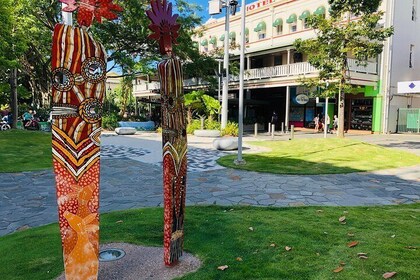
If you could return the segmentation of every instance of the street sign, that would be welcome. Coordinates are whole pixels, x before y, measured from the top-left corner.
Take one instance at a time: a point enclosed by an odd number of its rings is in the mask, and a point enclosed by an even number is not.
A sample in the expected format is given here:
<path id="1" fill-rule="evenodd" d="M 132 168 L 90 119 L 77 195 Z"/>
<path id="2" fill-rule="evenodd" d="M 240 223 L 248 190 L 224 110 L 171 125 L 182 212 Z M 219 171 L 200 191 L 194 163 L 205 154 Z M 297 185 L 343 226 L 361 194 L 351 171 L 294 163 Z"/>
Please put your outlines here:
<path id="1" fill-rule="evenodd" d="M 415 93 L 420 94 L 420 81 L 409 81 L 407 82 L 398 82 L 398 93 L 400 94 Z"/>

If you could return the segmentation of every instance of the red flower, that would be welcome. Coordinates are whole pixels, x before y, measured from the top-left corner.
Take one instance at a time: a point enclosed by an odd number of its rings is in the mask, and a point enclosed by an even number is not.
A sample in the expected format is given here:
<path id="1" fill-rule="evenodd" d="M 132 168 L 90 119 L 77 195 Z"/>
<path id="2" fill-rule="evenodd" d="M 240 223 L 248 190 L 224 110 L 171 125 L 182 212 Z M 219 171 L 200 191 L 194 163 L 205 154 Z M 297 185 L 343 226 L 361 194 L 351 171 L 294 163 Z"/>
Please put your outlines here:
<path id="1" fill-rule="evenodd" d="M 176 23 L 176 20 L 178 16 L 177 14 L 172 15 L 172 3 L 168 4 L 166 0 L 161 1 L 159 0 L 151 0 L 151 10 L 146 11 L 147 15 L 152 22 L 149 27 L 154 33 L 148 36 L 150 39 L 154 39 L 159 41 L 160 50 L 161 54 L 172 54 L 172 44 L 178 44 L 176 40 L 179 35 L 178 31 L 181 25 Z"/>
<path id="2" fill-rule="evenodd" d="M 67 7 L 63 8 L 63 11 L 68 12 L 72 12 L 78 9 L 77 17 L 77 21 L 81 26 L 85 26 L 89 27 L 92 23 L 94 17 L 100 24 L 102 21 L 102 17 L 111 20 L 118 18 L 115 12 L 121 12 L 123 8 L 118 5 L 112 3 L 112 0 L 79 0 L 77 3 L 76 0 L 59 0 L 59 1 L 68 5 Z"/>

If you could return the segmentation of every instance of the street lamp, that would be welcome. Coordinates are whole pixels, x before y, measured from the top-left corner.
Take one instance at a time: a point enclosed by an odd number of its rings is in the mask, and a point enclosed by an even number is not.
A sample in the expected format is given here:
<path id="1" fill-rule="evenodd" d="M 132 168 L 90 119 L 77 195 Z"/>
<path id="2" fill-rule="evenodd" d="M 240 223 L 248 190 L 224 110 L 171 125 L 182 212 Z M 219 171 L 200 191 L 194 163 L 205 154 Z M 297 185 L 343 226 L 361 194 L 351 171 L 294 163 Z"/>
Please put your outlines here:
<path id="1" fill-rule="evenodd" d="M 226 72 L 226 76 L 223 85 L 222 102 L 222 106 L 221 129 L 225 128 L 227 124 L 228 102 L 228 97 L 229 75 L 229 18 L 230 14 L 235 15 L 238 2 L 235 0 L 209 0 L 209 14 L 212 15 L 221 14 L 222 8 L 226 8 L 225 20 L 224 49 L 224 61 L 223 66 Z"/>
<path id="2" fill-rule="evenodd" d="M 223 76 L 222 72 L 221 71 L 221 65 L 223 61 L 222 59 L 218 58 L 216 59 L 215 59 L 218 63 L 218 70 L 216 74 L 216 75 L 218 78 L 218 101 L 220 105 L 221 99 L 221 80 Z M 220 113 L 218 113 L 218 120 L 220 123 Z"/>

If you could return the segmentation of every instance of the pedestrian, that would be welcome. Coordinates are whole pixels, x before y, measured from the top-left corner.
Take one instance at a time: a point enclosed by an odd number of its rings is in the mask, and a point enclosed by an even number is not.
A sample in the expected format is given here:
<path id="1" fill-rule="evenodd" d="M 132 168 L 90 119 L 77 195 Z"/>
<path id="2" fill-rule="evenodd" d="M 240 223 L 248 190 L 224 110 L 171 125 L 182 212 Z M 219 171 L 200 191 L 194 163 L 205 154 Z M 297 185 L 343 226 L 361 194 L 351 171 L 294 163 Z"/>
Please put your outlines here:
<path id="1" fill-rule="evenodd" d="M 325 128 L 328 134 L 330 131 L 330 119 L 329 115 L 326 115 L 326 128 Z"/>
<path id="2" fill-rule="evenodd" d="M 338 129 L 338 119 L 337 115 L 334 115 L 333 120 L 333 132 L 336 133 Z"/>
<path id="3" fill-rule="evenodd" d="M 29 122 L 33 117 L 33 113 L 32 110 L 29 110 L 29 112 L 27 111 L 24 113 L 22 117 L 23 117 L 23 121 L 24 127 L 28 121 Z"/>
<path id="4" fill-rule="evenodd" d="M 313 120 L 315 125 L 314 130 L 317 134 L 319 131 L 319 113 L 318 116 L 317 114 Z"/>
<path id="5" fill-rule="evenodd" d="M 275 125 L 275 128 L 277 126 L 278 116 L 276 112 L 274 110 L 271 118 L 271 124 L 274 125 Z"/>

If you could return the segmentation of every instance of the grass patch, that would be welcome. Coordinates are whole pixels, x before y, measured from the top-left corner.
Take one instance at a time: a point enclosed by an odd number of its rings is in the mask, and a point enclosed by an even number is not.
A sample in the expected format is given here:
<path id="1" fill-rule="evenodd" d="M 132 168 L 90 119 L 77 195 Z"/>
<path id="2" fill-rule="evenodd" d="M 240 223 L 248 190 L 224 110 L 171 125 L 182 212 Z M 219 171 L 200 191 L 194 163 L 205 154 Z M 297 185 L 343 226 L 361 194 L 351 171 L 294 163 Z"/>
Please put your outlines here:
<path id="1" fill-rule="evenodd" d="M 420 157 L 410 153 L 353 140 L 345 139 L 332 139 L 299 139 L 291 141 L 275 141 L 251 142 L 255 145 L 271 148 L 270 152 L 255 154 L 243 154 L 246 165 L 236 165 L 232 162 L 238 157 L 235 155 L 228 155 L 216 160 L 221 165 L 227 167 L 252 171 L 265 172 L 280 174 L 335 174 L 357 172 L 362 172 L 420 164 Z"/>
<path id="2" fill-rule="evenodd" d="M 52 167 L 51 133 L 49 133 L 38 131 L 14 130 L 8 130 L 6 131 L 0 131 L 0 145 L 1 165 L 0 172 L 14 172 L 31 171 L 47 169 Z"/>
<path id="3" fill-rule="evenodd" d="M 186 207 L 186 231 L 185 250 L 197 255 L 203 262 L 203 266 L 195 273 L 186 276 L 181 279 L 314 279 L 381 279 L 384 272 L 397 271 L 396 279 L 420 279 L 420 269 L 418 265 L 420 240 L 418 223 L 420 204 L 376 207 L 314 207 L 292 208 L 222 207 L 211 206 L 205 207 Z M 61 247 L 57 223 L 1 237 L 0 238 L 0 274 L 3 279 L 53 279 L 61 273 L 62 269 Z M 161 208 L 145 208 L 143 209 L 122 211 L 101 215 L 101 243 L 114 242 L 126 242 L 145 245 L 161 246 L 163 235 L 163 212 Z M 332 272 L 341 262 L 345 263 L 344 269 L 339 273 Z M 343 225 L 338 222 L 338 218 L 345 212 L 347 224 Z M 363 260 L 356 257 L 359 252 L 367 253 L 369 259 Z M 348 248 L 345 244 L 356 240 L 360 244 L 353 248 Z M 222 265 L 229 265 L 228 270 L 220 271 L 215 268 Z M 292 246 L 292 251 L 285 251 L 284 246 Z M 418 249 L 408 249 L 407 246 L 416 246 Z"/>

